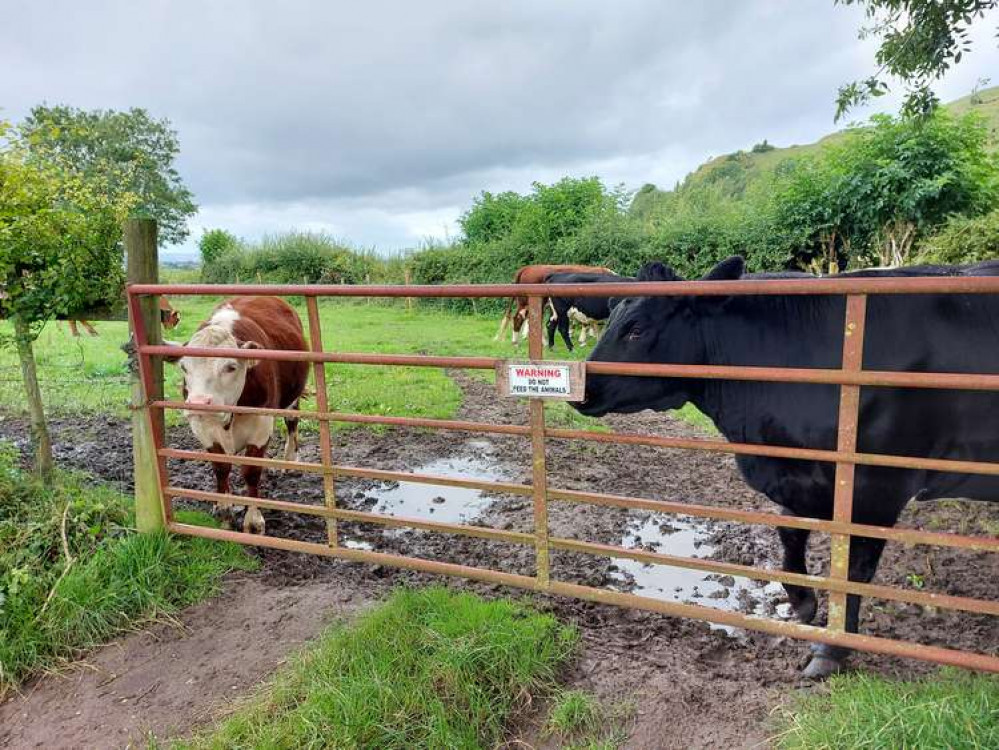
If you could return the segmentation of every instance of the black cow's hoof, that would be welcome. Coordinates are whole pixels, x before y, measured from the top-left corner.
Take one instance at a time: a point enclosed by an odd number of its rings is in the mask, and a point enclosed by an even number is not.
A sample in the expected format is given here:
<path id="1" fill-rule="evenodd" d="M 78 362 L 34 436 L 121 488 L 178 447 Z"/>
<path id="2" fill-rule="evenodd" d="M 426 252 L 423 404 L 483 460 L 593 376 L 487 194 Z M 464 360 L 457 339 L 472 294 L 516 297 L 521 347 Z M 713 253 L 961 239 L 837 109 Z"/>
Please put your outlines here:
<path id="1" fill-rule="evenodd" d="M 843 664 L 841 660 L 834 659 L 820 655 L 816 655 L 811 658 L 809 663 L 802 673 L 803 678 L 814 680 L 823 680 L 834 674 L 840 672 L 843 668 Z"/>

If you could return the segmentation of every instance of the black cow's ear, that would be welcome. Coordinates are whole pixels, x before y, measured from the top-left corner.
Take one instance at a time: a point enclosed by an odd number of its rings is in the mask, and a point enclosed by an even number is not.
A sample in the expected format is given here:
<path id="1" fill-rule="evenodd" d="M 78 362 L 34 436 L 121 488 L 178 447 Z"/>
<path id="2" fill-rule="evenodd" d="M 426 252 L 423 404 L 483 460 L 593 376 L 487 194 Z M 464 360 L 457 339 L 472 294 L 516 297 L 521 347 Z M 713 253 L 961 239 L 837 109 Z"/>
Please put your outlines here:
<path id="1" fill-rule="evenodd" d="M 636 277 L 637 281 L 653 282 L 658 281 L 676 281 L 681 280 L 673 270 L 662 262 L 656 261 L 647 264 L 640 269 Z"/>
<path id="2" fill-rule="evenodd" d="M 745 270 L 745 260 L 740 256 L 736 255 L 723 260 L 704 276 L 702 280 L 711 281 L 736 280 L 741 278 Z"/>

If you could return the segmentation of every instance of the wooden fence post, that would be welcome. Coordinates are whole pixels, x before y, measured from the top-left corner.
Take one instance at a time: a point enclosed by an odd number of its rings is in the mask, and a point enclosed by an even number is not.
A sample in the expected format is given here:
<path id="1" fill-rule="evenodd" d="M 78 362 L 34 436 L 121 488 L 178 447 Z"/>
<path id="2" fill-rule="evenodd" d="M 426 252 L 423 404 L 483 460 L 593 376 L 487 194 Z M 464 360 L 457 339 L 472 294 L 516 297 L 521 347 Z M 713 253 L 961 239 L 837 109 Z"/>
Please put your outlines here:
<path id="1" fill-rule="evenodd" d="M 132 420 L 135 506 L 136 526 L 140 532 L 152 532 L 165 527 L 164 506 L 156 450 L 156 444 L 164 444 L 165 430 L 161 412 L 150 413 L 139 376 L 135 372 L 132 383 Z M 124 228 L 124 241 L 127 258 L 127 283 L 158 283 L 157 226 L 155 220 L 134 218 L 127 221 Z M 158 298 L 150 296 L 138 300 L 149 344 L 162 344 Z M 147 395 L 149 400 L 163 399 L 163 364 L 161 359 L 153 357 L 150 363 L 154 392 Z M 130 330 L 134 332 L 134 323 L 130 322 Z"/>

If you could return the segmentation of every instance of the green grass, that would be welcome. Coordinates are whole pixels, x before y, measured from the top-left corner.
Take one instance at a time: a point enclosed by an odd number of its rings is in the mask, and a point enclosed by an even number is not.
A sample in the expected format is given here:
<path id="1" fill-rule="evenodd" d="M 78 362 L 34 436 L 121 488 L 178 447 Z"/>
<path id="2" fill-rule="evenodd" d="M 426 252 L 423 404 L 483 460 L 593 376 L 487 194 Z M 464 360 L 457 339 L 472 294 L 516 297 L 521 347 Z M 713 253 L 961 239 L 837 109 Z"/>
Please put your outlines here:
<path id="1" fill-rule="evenodd" d="M 570 689 L 558 693 L 550 706 L 544 728 L 545 737 L 559 739 L 559 746 L 572 750 L 612 750 L 620 746 L 627 738 L 622 726 L 632 709 L 626 702 L 607 708 L 594 695 L 582 690 Z"/>
<path id="2" fill-rule="evenodd" d="M 19 469 L 12 451 L 0 444 L 0 699 L 26 677 L 38 672 L 54 669 L 121 632 L 141 626 L 215 593 L 226 571 L 253 568 L 256 562 L 237 545 L 157 534 L 139 535 L 130 530 L 130 499 L 80 474 L 60 473 L 49 490 L 41 487 L 35 478 Z M 180 512 L 177 517 L 189 523 L 211 523 L 204 514 Z"/>
<path id="3" fill-rule="evenodd" d="M 319 302 L 325 349 L 335 351 L 462 356 L 526 357 L 526 344 L 515 350 L 508 341 L 493 342 L 498 318 L 417 307 L 410 311 L 403 306 L 326 299 Z M 126 323 L 98 322 L 99 337 L 72 338 L 64 325 L 52 323 L 45 327 L 34 347 L 46 406 L 50 415 L 109 414 L 126 417 L 130 385 L 121 343 L 128 338 Z M 461 390 L 442 370 L 434 368 L 327 365 L 327 379 L 332 410 L 380 415 L 451 418 L 461 406 Z M 0 413 L 23 414 L 25 405 L 15 352 L 0 349 Z M 170 340 L 185 341 L 219 300 L 205 297 L 175 297 L 170 301 L 182 314 L 181 326 L 165 334 Z M 595 420 L 580 415 L 565 403 L 549 403 L 547 410 L 550 422 L 555 426 L 585 429 L 605 429 Z M 166 372 L 167 396 L 179 398 L 179 373 L 169 365 Z M 582 359 L 589 350 L 577 348 L 571 355 L 560 346 L 554 357 Z M 492 372 L 470 371 L 476 376 L 492 380 Z M 304 304 L 292 299 L 301 315 L 306 320 Z M 314 408 L 314 401 L 306 399 L 302 408 Z M 178 415 L 171 413 L 171 423 L 179 423 Z M 9 324 L 0 321 L 0 333 Z"/>
<path id="4" fill-rule="evenodd" d="M 383 605 L 363 615 L 351 625 L 333 627 L 274 677 L 273 682 L 207 733 L 176 744 L 175 748 L 377 748 L 381 750 L 421 748 L 487 748 L 497 744 L 512 713 L 536 696 L 554 690 L 559 669 L 573 653 L 577 639 L 576 631 L 549 616 L 506 600 L 487 601 L 469 594 L 433 588 L 416 591 L 399 590 Z"/>
<path id="5" fill-rule="evenodd" d="M 862 748 L 873 750 L 930 750 L 949 748 L 980 750 L 999 747 L 999 678 L 954 670 L 943 670 L 938 674 L 915 681 L 903 682 L 859 673 L 833 677 L 822 692 L 801 695 L 780 709 L 779 721 L 785 728 L 774 740 L 775 746 L 784 750 L 828 750 Z"/>

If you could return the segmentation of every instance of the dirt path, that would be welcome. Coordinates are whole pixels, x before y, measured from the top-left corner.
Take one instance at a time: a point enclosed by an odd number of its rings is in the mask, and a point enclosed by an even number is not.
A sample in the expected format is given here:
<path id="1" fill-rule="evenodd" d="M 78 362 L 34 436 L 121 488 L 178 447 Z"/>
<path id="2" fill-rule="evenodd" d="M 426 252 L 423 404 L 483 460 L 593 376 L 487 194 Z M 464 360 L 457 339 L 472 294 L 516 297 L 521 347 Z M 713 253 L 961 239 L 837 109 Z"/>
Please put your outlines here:
<path id="1" fill-rule="evenodd" d="M 165 623 L 118 640 L 66 674 L 42 679 L 27 687 L 21 695 L 0 706 L 0 748 L 85 748 L 92 750 L 144 746 L 149 733 L 159 737 L 182 736 L 263 680 L 293 651 L 335 619 L 345 617 L 366 603 L 364 594 L 322 583 L 275 587 L 253 577 L 229 580 L 220 596 L 184 611 L 177 623 Z"/>
<path id="2" fill-rule="evenodd" d="M 227 588 L 228 605 L 210 602 L 185 615 L 189 636 L 157 630 L 157 636 L 134 636 L 94 657 L 133 665 L 134 683 L 117 680 L 97 690 L 102 680 L 86 672 L 70 680 L 42 680 L 25 701 L 0 707 L 0 727 L 17 718 L 13 748 L 46 739 L 48 748 L 82 735 L 115 746 L 144 727 L 120 698 L 141 698 L 142 720 L 159 735 L 182 734 L 224 700 L 267 673 L 287 653 L 287 643 L 274 643 L 277 630 L 294 643 L 314 635 L 327 620 L 378 598 L 396 583 L 420 585 L 441 579 L 385 568 L 262 549 L 263 569 L 250 580 Z M 757 633 L 726 634 L 701 623 L 558 598 L 540 597 L 499 587 L 450 581 L 481 592 L 526 597 L 579 625 L 585 647 L 568 683 L 594 692 L 606 703 L 629 702 L 633 708 L 627 748 L 747 748 L 766 744 L 768 712 L 780 695 L 800 686 L 798 671 L 807 654 L 803 644 Z M 730 457 L 641 447 L 551 441 L 548 451 L 551 486 L 598 490 L 643 497 L 772 510 L 767 500 L 744 486 Z M 529 443 L 520 437 L 484 437 L 399 429 L 380 433 L 360 429 L 334 435 L 337 462 L 406 471 L 489 470 L 491 476 L 524 483 L 530 476 Z M 877 580 L 982 598 L 994 598 L 999 562 L 984 554 L 893 547 L 887 552 Z M 532 574 L 533 550 L 477 540 L 342 524 L 343 534 L 351 543 L 428 558 Z M 865 605 L 864 632 L 999 653 L 999 628 L 984 615 L 926 613 L 919 607 L 871 601 Z M 679 537 L 655 530 L 671 521 L 648 514 L 553 502 L 549 509 L 552 534 L 620 545 L 624 539 L 668 552 Z M 130 490 L 130 437 L 126 424 L 102 421 L 58 423 L 55 431 L 59 461 L 89 470 Z M 780 564 L 779 546 L 772 530 L 719 522 L 700 525 L 697 544 L 717 559 L 774 567 Z M 442 490 L 441 495 L 423 496 L 417 506 L 440 520 L 459 519 L 463 501 L 489 506 L 468 522 L 526 531 L 532 528 L 531 506 L 521 497 L 467 498 Z M 999 508 L 978 502 L 910 506 L 903 524 L 987 534 L 999 521 Z M 594 557 L 560 553 L 553 555 L 553 574 L 562 580 L 625 589 L 644 582 L 645 571 Z M 460 418 L 524 424 L 527 410 L 519 403 L 497 399 L 490 384 L 453 372 L 465 395 Z M 412 514 L 408 490 L 378 482 L 344 481 L 337 485 L 338 502 L 346 507 Z M 322 503 L 321 479 L 277 472 L 268 476 L 265 495 L 298 502 Z M 683 436 L 697 435 L 697 430 L 666 415 L 646 413 L 604 420 L 615 430 Z M 268 515 L 268 534 L 324 542 L 325 526 L 315 517 Z M 920 664 L 859 654 L 853 662 L 860 669 L 909 676 L 931 668 Z M 206 466 L 171 465 L 173 482 L 203 489 L 209 482 Z M 744 590 L 744 606 L 774 612 L 781 597 L 770 590 Z M 811 554 L 813 570 L 821 570 L 828 540 L 817 539 Z M 80 699 L 102 691 L 90 714 L 75 715 Z M 170 433 L 173 446 L 194 448 L 190 435 L 183 429 Z M 25 437 L 16 422 L 0 422 L 0 437 Z M 318 461 L 315 436 L 306 436 L 302 460 Z M 528 720 L 517 739 L 531 743 L 539 738 Z M 144 660 L 153 665 L 159 658 L 164 666 L 142 673 Z M 695 588 L 690 595 L 700 603 L 712 603 Z M 201 687 L 193 692 L 185 682 L 194 676 Z M 191 642 L 192 652 L 167 649 Z M 717 591 L 723 583 L 700 583 Z"/>

